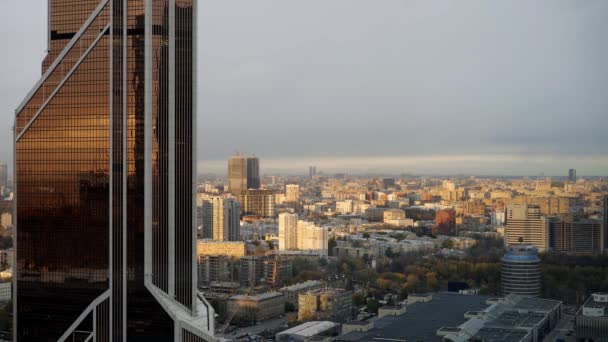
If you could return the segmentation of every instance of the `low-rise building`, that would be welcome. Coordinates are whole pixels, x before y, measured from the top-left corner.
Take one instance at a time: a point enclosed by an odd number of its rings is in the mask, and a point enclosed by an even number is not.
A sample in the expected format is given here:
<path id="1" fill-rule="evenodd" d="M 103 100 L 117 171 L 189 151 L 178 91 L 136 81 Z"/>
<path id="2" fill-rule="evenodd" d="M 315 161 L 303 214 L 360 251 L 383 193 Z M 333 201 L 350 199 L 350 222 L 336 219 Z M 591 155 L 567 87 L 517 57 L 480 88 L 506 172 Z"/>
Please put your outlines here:
<path id="1" fill-rule="evenodd" d="M 253 295 L 239 295 L 231 297 L 228 302 L 227 307 L 228 314 L 232 314 L 236 317 L 252 320 L 260 321 L 280 316 L 285 313 L 285 296 L 279 292 L 268 292 L 263 294 Z"/>
<path id="2" fill-rule="evenodd" d="M 358 342 L 377 341 L 381 340 L 388 341 L 442 341 L 443 339 L 437 336 L 437 330 L 447 326 L 457 326 L 465 321 L 464 314 L 467 310 L 479 310 L 487 306 L 484 301 L 488 298 L 474 295 L 468 296 L 446 293 L 439 293 L 418 298 L 426 300 L 434 298 L 430 301 L 418 301 L 413 304 L 408 304 L 407 311 L 400 315 L 389 315 L 375 320 L 372 327 L 367 330 L 363 329 L 353 330 L 338 337 L 333 341 Z"/>
<path id="3" fill-rule="evenodd" d="M 384 210 L 383 216 L 384 222 L 387 223 L 387 221 L 404 219 L 406 218 L 406 214 L 404 210 L 396 209 L 390 209 L 385 211 Z"/>
<path id="4" fill-rule="evenodd" d="M 374 326 L 374 321 L 370 320 L 364 320 L 362 321 L 351 321 L 347 322 L 342 325 L 342 335 L 349 334 L 347 333 L 354 332 L 366 332 L 373 328 Z"/>
<path id="5" fill-rule="evenodd" d="M 407 308 L 404 304 L 400 306 L 386 306 L 379 308 L 378 313 L 378 318 L 382 318 L 388 316 L 398 316 L 403 314 L 407 312 Z"/>
<path id="6" fill-rule="evenodd" d="M 299 294 L 298 315 L 298 320 L 302 321 L 317 320 L 329 320 L 335 322 L 343 322 L 351 319 L 352 301 L 352 292 L 340 289 L 320 289 Z"/>
<path id="7" fill-rule="evenodd" d="M 371 207 L 365 210 L 364 215 L 366 219 L 370 222 L 382 222 L 384 217 L 384 211 L 387 210 L 383 208 Z"/>
<path id="8" fill-rule="evenodd" d="M 12 299 L 12 283 L 10 282 L 4 282 L 0 283 L 0 302 L 4 302 L 9 301 Z"/>
<path id="9" fill-rule="evenodd" d="M 11 248 L 12 249 L 1 250 L 0 253 L 0 265 L 3 265 L 12 266 L 13 262 L 13 249 Z"/>
<path id="10" fill-rule="evenodd" d="M 198 241 L 197 251 L 199 256 L 212 255 L 212 256 L 219 255 L 228 256 L 234 258 L 238 258 L 242 257 L 246 255 L 246 249 L 245 242 L 241 241 L 219 241 L 207 239 L 199 240 Z"/>
<path id="11" fill-rule="evenodd" d="M 408 306 L 409 305 L 420 302 L 425 303 L 431 302 L 433 299 L 433 295 L 429 293 L 426 293 L 422 294 L 412 294 L 408 295 L 407 302 Z"/>
<path id="12" fill-rule="evenodd" d="M 399 219 L 386 219 L 385 218 L 384 223 L 395 226 L 402 227 L 413 227 L 414 225 L 414 220 L 409 218 L 401 218 Z"/>
<path id="13" fill-rule="evenodd" d="M 336 323 L 328 321 L 311 321 L 298 325 L 275 335 L 275 340 L 281 342 L 295 342 L 314 341 L 319 342 L 324 341 L 326 337 L 330 337 L 339 334 L 340 325 Z M 322 337 L 319 339 L 314 339 L 317 337 Z"/>
<path id="14" fill-rule="evenodd" d="M 296 309 L 298 306 L 298 300 L 299 294 L 314 290 L 322 287 L 323 284 L 319 281 L 315 280 L 310 280 L 305 282 L 299 283 L 286 287 L 281 288 L 279 291 L 285 294 L 285 298 L 286 302 L 293 304 Z"/>
<path id="15" fill-rule="evenodd" d="M 471 317 L 468 321 L 457 327 L 445 327 L 437 331 L 437 336 L 442 336 L 444 341 L 462 342 L 467 341 L 483 341 L 494 342 L 505 341 L 504 337 L 508 337 L 508 341 L 519 342 L 539 342 L 554 329 L 561 317 L 561 302 L 557 301 L 516 295 L 510 295 L 504 298 L 490 299 L 486 302 L 491 305 L 484 310 L 466 312 L 465 317 Z"/>
<path id="16" fill-rule="evenodd" d="M 587 300 L 577 313 L 575 319 L 575 332 L 578 339 L 589 341 L 608 341 L 608 293 L 593 293 Z"/>

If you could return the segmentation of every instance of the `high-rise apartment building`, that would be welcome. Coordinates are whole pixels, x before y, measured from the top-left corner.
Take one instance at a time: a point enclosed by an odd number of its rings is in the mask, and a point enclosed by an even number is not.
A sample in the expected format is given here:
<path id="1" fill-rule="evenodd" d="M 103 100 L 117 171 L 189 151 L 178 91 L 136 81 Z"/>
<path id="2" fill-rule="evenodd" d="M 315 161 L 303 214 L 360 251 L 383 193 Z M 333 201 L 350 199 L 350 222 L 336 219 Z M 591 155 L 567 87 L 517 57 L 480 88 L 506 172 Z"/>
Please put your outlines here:
<path id="1" fill-rule="evenodd" d="M 577 180 L 577 174 L 576 169 L 569 169 L 569 175 L 568 179 L 573 182 Z"/>
<path id="2" fill-rule="evenodd" d="M 313 222 L 299 221 L 297 229 L 297 248 L 300 250 L 305 250 L 317 253 L 322 257 L 326 257 L 328 254 L 328 231 L 327 227 L 318 227 Z"/>
<path id="3" fill-rule="evenodd" d="M 200 219 L 201 227 L 199 239 L 213 239 L 213 202 L 209 198 L 205 198 L 200 201 L 201 206 L 196 209 L 200 213 L 199 217 Z"/>
<path id="4" fill-rule="evenodd" d="M 341 323 L 352 319 L 352 292 L 340 289 L 319 289 L 300 294 L 298 301 L 298 321 L 321 320 L 327 320 Z"/>
<path id="5" fill-rule="evenodd" d="M 212 239 L 218 241 L 240 241 L 240 225 L 241 207 L 240 203 L 233 198 L 216 197 L 212 197 L 207 199 L 203 199 L 203 239 Z"/>
<path id="6" fill-rule="evenodd" d="M 275 192 L 271 190 L 248 190 L 242 192 L 236 196 L 239 202 L 241 203 L 243 212 L 246 214 L 256 215 L 264 217 L 274 217 L 276 199 Z"/>
<path id="7" fill-rule="evenodd" d="M 507 206 L 505 237 L 505 244 L 508 246 L 522 243 L 529 244 L 537 248 L 539 252 L 546 252 L 549 248 L 550 238 L 549 234 L 550 230 L 550 220 L 543 216 L 541 216 L 540 207 L 523 204 L 516 204 Z"/>
<path id="8" fill-rule="evenodd" d="M 258 256 L 247 256 L 240 258 L 240 282 L 242 286 L 253 287 L 259 284 L 264 275 L 264 265 L 262 257 Z"/>
<path id="9" fill-rule="evenodd" d="M 214 310 L 197 291 L 196 246 L 196 140 L 196 41 L 197 0 L 48 0 L 49 28 L 47 54 L 42 67 L 43 76 L 16 110 L 15 134 L 16 164 L 16 258 L 14 278 L 15 341 L 64 341 L 68 340 L 128 342 L 135 341 L 205 341 L 214 339 Z"/>
<path id="10" fill-rule="evenodd" d="M 0 163 L 0 187 L 4 187 L 8 185 L 8 168 L 7 164 L 3 163 Z"/>
<path id="11" fill-rule="evenodd" d="M 228 162 L 228 171 L 229 189 L 232 194 L 236 195 L 250 189 L 260 189 L 259 159 L 255 157 L 246 157 L 243 155 L 238 155 L 230 158 Z"/>
<path id="12" fill-rule="evenodd" d="M 285 188 L 285 201 L 288 202 L 298 202 L 300 198 L 300 186 L 296 184 L 287 184 Z"/>
<path id="13" fill-rule="evenodd" d="M 602 223 L 598 221 L 588 220 L 579 220 L 575 221 L 567 219 L 551 223 L 555 241 L 554 249 L 559 252 L 574 253 L 602 253 L 604 249 L 604 235 Z"/>
<path id="14" fill-rule="evenodd" d="M 290 213 L 281 213 L 278 218 L 279 222 L 279 250 L 294 250 L 298 248 L 297 242 L 298 242 L 297 232 L 298 230 L 298 215 Z"/>

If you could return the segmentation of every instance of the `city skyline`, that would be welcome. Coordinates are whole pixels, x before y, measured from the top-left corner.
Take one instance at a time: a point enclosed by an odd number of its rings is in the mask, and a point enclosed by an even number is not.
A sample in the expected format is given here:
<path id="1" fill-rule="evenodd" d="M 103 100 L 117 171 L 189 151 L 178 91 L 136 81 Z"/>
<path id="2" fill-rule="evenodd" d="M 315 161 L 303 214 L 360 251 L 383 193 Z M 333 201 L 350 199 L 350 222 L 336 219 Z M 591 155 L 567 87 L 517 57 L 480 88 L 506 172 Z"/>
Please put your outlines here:
<path id="1" fill-rule="evenodd" d="M 607 52 L 602 41 L 608 26 L 602 15 L 608 5 L 601 1 L 484 4 L 476 1 L 452 4 L 386 1 L 380 6 L 367 1 L 348 1 L 350 12 L 343 12 L 344 0 L 325 4 L 315 0 L 304 4 L 284 4 L 271 0 L 264 0 L 254 3 L 240 2 L 238 6 L 209 0 L 201 10 L 200 39 L 205 41 L 200 53 L 199 75 L 206 75 L 198 95 L 203 124 L 199 122 L 200 172 L 218 172 L 217 164 L 239 148 L 255 151 L 271 170 L 295 171 L 294 158 L 327 170 L 334 164 L 333 171 L 364 172 L 512 175 L 560 175 L 574 166 L 580 175 L 608 175 L 608 159 L 603 149 L 602 128 L 608 126 L 605 95 L 608 85 L 604 62 Z M 45 4 L 32 11 L 27 3 L 8 1 L 0 4 L 3 13 L 15 13 L 0 26 L 20 43 L 1 57 L 16 68 L 2 70 L 2 91 L 0 95 L 0 129 L 9 132 L 15 106 L 40 75 L 36 63 L 44 53 L 46 22 Z M 0 160 L 12 161 L 10 139 L 5 134 L 0 147 Z M 371 121 L 381 134 L 367 134 Z M 289 34 L 273 28 L 287 25 Z M 16 22 L 12 18 L 27 17 L 32 20 Z M 515 15 L 519 21 L 515 28 L 510 20 Z M 311 25 L 307 18 L 314 16 L 317 24 Z M 227 134 L 217 127 L 231 127 Z M 536 25 L 541 14 L 543 25 Z M 320 5 L 326 10 L 318 16 Z M 377 58 L 383 65 L 370 62 Z M 358 25 L 364 20 L 371 25 Z"/>

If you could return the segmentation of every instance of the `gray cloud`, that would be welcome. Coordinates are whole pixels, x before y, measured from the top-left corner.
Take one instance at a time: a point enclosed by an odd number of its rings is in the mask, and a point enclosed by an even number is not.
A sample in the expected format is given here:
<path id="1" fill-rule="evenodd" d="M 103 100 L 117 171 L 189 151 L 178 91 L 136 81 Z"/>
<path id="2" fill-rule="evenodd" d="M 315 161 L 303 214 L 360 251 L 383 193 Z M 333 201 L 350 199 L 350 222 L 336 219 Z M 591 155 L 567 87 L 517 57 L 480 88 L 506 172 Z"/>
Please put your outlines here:
<path id="1" fill-rule="evenodd" d="M 322 0 L 292 1 L 276 0 L 200 0 L 199 65 L 200 158 L 206 171 L 239 148 L 273 161 L 300 158 L 312 161 L 338 156 L 379 163 L 386 158 L 414 158 L 422 156 L 483 156 L 508 155 L 516 161 L 499 168 L 506 173 L 517 173 L 531 161 L 538 172 L 558 172 L 567 167 L 576 167 L 584 174 L 608 174 L 605 133 L 608 122 L 608 45 L 604 44 L 608 31 L 608 2 L 598 0 L 488 1 Z M 9 47 L 0 58 L 2 62 L 0 90 L 0 130 L 8 130 L 13 109 L 37 78 L 45 44 L 45 10 L 38 1 L 6 0 L 0 2 L 1 26 Z M 456 169 L 489 172 L 497 167 L 456 158 Z M 8 149 L 0 145 L 0 159 L 8 159 Z M 435 166 L 426 159 L 420 159 L 424 170 Z M 369 165 L 374 169 L 382 169 L 384 165 Z M 1 145 L 11 139 L 2 137 Z"/>

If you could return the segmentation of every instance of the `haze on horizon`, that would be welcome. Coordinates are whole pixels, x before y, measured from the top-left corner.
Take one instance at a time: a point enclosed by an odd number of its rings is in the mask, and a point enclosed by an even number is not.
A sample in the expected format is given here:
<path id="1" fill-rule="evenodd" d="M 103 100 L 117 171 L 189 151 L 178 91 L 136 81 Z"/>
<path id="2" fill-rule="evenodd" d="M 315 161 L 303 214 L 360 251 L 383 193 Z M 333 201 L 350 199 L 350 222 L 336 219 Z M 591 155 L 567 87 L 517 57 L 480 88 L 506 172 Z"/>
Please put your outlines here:
<path id="1" fill-rule="evenodd" d="M 225 173 L 225 160 L 237 150 L 254 153 L 260 158 L 263 171 L 305 172 L 307 165 L 317 165 L 326 171 L 503 175 L 565 175 L 568 168 L 577 168 L 579 175 L 608 175 L 607 131 L 608 125 L 608 45 L 604 42 L 608 32 L 608 2 L 600 0 L 559 0 L 491 2 L 480 0 L 450 1 L 404 0 L 314 0 L 300 1 L 268 0 L 200 1 L 199 30 L 199 153 L 201 172 Z M 40 66 L 46 46 L 46 1 L 3 0 L 0 4 L 0 26 L 5 46 L 0 62 L 0 160 L 12 161 L 11 128 L 16 107 L 40 76 Z"/>

